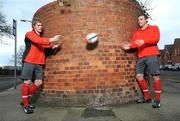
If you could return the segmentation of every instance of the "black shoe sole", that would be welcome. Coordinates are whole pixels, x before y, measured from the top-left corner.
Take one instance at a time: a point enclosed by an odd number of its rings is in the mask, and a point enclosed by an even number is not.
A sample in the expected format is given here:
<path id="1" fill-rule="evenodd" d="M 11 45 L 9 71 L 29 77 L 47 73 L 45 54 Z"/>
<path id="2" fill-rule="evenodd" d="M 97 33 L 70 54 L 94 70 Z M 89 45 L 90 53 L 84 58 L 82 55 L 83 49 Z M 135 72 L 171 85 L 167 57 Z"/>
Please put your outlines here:
<path id="1" fill-rule="evenodd" d="M 31 112 L 26 111 L 28 112 L 25 111 L 24 106 L 21 102 L 20 105 L 22 109 L 25 114 L 30 114 L 34 113 L 33 109 Z"/>
<path id="2" fill-rule="evenodd" d="M 27 113 L 24 109 L 24 113 L 29 114 L 35 113 L 33 112 L 35 111 L 28 112 L 27 110 Z"/>
<path id="3" fill-rule="evenodd" d="M 20 106 L 24 107 L 24 105 L 21 101 L 20 104 Z M 31 109 L 35 109 L 35 106 L 32 107 L 30 106 Z"/>
<path id="4" fill-rule="evenodd" d="M 142 100 L 140 99 L 135 102 L 139 104 L 147 103 L 151 103 L 153 101 L 150 99 L 144 100 L 143 98 Z"/>
<path id="5" fill-rule="evenodd" d="M 156 106 L 152 105 L 152 108 L 160 108 L 162 106 Z"/>

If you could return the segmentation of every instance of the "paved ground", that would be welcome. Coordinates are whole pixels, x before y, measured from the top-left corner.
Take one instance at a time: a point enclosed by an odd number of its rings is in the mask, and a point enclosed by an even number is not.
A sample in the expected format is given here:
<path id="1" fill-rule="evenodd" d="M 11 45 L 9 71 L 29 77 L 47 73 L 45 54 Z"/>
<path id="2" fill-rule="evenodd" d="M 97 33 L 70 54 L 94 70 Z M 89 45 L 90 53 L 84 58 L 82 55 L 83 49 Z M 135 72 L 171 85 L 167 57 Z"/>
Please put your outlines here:
<path id="1" fill-rule="evenodd" d="M 10 76 L 9 77 L 7 76 L 2 76 L 4 77 L 0 76 L 0 92 L 1 92 L 15 86 L 15 83 L 17 85 L 21 83 L 22 82 L 19 78 L 18 76 L 16 82 L 13 80 L 15 80 L 14 77 Z"/>
<path id="2" fill-rule="evenodd" d="M 0 121 L 180 121 L 180 72 L 172 72 L 168 71 L 166 72 L 162 72 L 163 88 L 162 100 L 161 105 L 163 106 L 159 109 L 155 109 L 151 108 L 151 104 L 137 104 L 133 103 L 121 105 L 114 107 L 104 107 L 101 109 L 109 111 L 110 116 L 107 112 L 107 116 L 101 116 L 97 117 L 96 113 L 91 113 L 87 115 L 84 114 L 87 113 L 87 108 L 83 107 L 50 107 L 46 106 L 36 105 L 35 113 L 30 115 L 24 114 L 18 103 L 19 103 L 20 99 L 20 89 L 19 85 L 16 90 L 12 89 L 7 90 L 0 93 Z"/>

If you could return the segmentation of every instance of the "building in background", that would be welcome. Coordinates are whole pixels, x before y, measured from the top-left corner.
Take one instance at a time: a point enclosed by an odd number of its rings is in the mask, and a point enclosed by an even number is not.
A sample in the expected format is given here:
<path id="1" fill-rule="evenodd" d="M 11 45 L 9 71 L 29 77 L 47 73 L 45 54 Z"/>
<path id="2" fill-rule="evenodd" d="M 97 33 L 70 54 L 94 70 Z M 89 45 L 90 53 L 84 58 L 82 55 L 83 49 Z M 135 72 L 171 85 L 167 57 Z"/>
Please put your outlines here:
<path id="1" fill-rule="evenodd" d="M 164 65 L 165 64 L 164 57 L 164 49 L 161 49 L 160 52 L 160 58 L 159 62 L 160 60 L 160 65 Z"/>
<path id="2" fill-rule="evenodd" d="M 174 41 L 174 44 L 169 45 L 165 45 L 164 48 L 165 49 L 160 50 L 160 63 L 161 67 L 160 67 L 161 69 L 170 70 L 180 70 L 180 38 L 176 38 Z"/>
<path id="3" fill-rule="evenodd" d="M 172 64 L 180 64 L 180 38 L 176 38 L 174 42 L 173 50 L 172 59 Z"/>
<path id="4" fill-rule="evenodd" d="M 175 46 L 172 44 L 170 45 L 165 45 L 164 48 L 164 63 L 167 64 L 172 64 L 173 48 Z"/>

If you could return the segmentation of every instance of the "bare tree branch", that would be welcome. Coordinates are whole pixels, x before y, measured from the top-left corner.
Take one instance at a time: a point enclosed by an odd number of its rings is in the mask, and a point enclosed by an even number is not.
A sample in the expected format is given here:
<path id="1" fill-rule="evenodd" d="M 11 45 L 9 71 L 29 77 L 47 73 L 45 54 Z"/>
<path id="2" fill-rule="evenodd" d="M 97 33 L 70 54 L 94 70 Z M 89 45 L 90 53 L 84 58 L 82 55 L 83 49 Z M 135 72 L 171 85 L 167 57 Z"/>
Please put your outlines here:
<path id="1" fill-rule="evenodd" d="M 17 53 L 17 55 L 16 62 L 18 66 L 22 65 L 23 53 L 25 49 L 25 46 L 23 45 L 19 47 Z M 13 63 L 15 59 L 15 55 L 12 55 L 12 58 L 10 59 L 10 63 Z"/>
<path id="2" fill-rule="evenodd" d="M 5 36 L 12 37 L 12 27 L 11 26 L 7 24 L 5 17 L 0 9 L 0 43 L 4 44 L 2 42 L 2 36 Z M 2 6 L 2 4 L 0 1 L 0 6 Z"/>
<path id="3" fill-rule="evenodd" d="M 148 18 L 152 19 L 152 17 L 149 13 L 149 11 L 153 10 L 153 8 L 149 7 L 151 3 L 152 5 L 153 0 L 135 0 L 140 6 L 141 8 L 141 12 L 145 14 Z"/>

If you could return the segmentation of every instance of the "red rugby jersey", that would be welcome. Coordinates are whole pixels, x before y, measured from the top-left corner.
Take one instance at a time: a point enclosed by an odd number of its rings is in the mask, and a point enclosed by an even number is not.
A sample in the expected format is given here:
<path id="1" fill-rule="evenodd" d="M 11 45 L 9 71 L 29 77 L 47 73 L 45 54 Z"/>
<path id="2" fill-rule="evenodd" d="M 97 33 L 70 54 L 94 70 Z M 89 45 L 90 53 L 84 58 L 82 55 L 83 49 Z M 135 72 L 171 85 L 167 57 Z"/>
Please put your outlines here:
<path id="1" fill-rule="evenodd" d="M 42 37 L 39 35 L 34 31 L 29 31 L 31 32 L 27 32 L 25 36 L 25 46 L 26 46 L 25 50 L 23 54 L 23 61 L 34 64 L 45 64 L 45 54 L 44 52 L 45 48 L 49 48 L 51 47 L 50 45 L 49 38 L 46 38 Z"/>
<path id="2" fill-rule="evenodd" d="M 143 30 L 140 28 L 138 29 L 134 32 L 130 47 L 134 49 L 137 48 L 138 50 L 138 58 L 146 57 L 149 56 L 158 55 L 160 54 L 157 44 L 159 42 L 160 36 L 159 28 L 156 26 L 148 25 L 148 27 L 144 30 Z M 144 44 L 141 46 L 137 46 L 139 45 L 135 44 L 135 41 L 138 39 L 144 40 Z"/>

